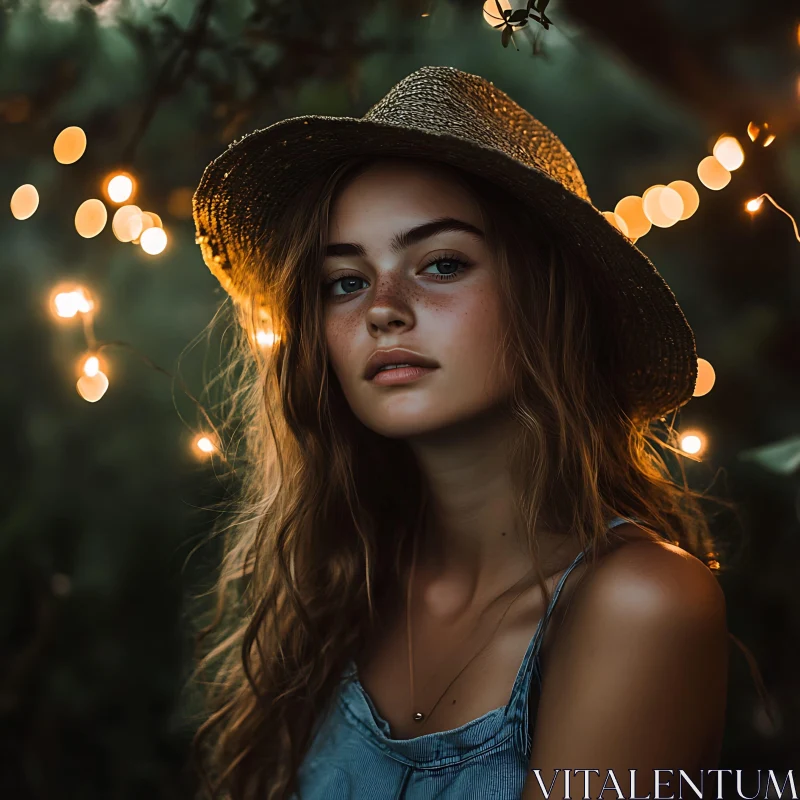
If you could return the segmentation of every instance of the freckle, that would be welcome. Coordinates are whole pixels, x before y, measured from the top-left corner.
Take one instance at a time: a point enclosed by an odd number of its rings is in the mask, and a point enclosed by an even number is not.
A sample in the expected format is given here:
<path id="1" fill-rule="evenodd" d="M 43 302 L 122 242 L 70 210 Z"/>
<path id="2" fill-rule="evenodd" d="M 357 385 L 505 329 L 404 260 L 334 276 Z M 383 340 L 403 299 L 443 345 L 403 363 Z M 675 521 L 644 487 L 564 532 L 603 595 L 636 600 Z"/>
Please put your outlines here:
<path id="1" fill-rule="evenodd" d="M 501 535 L 504 536 L 506 535 L 506 532 L 501 532 Z"/>

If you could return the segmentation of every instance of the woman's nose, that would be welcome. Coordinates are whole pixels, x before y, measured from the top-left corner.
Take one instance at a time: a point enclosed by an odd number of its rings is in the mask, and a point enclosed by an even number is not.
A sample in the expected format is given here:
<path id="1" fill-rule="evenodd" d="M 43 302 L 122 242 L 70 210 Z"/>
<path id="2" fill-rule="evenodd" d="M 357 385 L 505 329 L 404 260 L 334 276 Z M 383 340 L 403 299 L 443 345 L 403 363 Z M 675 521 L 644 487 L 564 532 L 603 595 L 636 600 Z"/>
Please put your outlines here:
<path id="1" fill-rule="evenodd" d="M 366 314 L 366 323 L 371 335 L 376 336 L 382 333 L 397 332 L 414 327 L 414 315 L 408 303 L 397 292 L 384 291 L 375 297 Z"/>

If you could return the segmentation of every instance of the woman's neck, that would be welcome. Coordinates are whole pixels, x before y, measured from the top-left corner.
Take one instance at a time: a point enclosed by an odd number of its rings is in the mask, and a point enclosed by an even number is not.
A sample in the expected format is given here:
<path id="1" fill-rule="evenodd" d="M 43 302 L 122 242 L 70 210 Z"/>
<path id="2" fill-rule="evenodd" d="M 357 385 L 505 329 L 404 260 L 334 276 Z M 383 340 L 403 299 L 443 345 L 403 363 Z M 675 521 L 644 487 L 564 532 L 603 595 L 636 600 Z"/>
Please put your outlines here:
<path id="1" fill-rule="evenodd" d="M 416 573 L 424 584 L 448 588 L 444 593 L 453 613 L 473 605 L 479 606 L 528 573 L 533 566 L 527 544 L 527 536 L 517 510 L 515 492 L 509 467 L 509 456 L 514 437 L 519 435 L 517 425 L 508 413 L 493 412 L 453 427 L 409 441 L 420 466 L 428 490 L 428 516 L 418 545 Z M 559 543 L 563 543 L 563 537 L 542 538 L 540 548 L 543 557 Z"/>

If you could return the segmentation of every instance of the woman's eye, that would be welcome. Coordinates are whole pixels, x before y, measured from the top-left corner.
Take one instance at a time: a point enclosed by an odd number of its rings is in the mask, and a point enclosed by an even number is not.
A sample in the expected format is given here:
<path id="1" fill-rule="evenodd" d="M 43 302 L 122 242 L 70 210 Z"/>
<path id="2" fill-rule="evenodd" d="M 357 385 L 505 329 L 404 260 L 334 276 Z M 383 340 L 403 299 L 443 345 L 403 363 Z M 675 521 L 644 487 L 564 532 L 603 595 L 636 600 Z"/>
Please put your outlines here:
<path id="1" fill-rule="evenodd" d="M 330 295 L 339 296 L 353 293 L 367 286 L 367 282 L 362 278 L 355 276 L 344 276 L 328 283 Z"/>
<path id="2" fill-rule="evenodd" d="M 426 266 L 423 270 L 423 273 L 431 275 L 439 280 L 455 277 L 468 266 L 467 262 L 462 259 L 454 257 L 440 257 Z"/>

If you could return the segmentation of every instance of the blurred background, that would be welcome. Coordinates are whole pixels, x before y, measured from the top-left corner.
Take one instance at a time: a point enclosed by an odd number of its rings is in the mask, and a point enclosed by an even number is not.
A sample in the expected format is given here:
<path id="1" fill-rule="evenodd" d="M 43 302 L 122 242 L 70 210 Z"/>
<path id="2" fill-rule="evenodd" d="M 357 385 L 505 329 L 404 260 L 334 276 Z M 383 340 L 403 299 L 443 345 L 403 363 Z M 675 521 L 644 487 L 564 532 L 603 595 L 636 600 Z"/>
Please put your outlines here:
<path id="1" fill-rule="evenodd" d="M 466 0 L 314 2 L 302 0 L 0 0 L 0 249 L 2 289 L 2 520 L 0 527 L 0 798 L 189 798 L 196 781 L 185 765 L 193 725 L 181 691 L 192 659 L 191 599 L 214 577 L 216 546 L 200 547 L 230 486 L 230 467 L 218 456 L 212 431 L 214 392 L 207 389 L 231 340 L 226 325 L 205 333 L 225 296 L 202 262 L 191 219 L 191 195 L 206 164 L 235 138 L 283 118 L 306 113 L 359 116 L 400 79 L 423 64 L 450 65 L 485 76 L 556 131 L 579 162 L 594 202 L 650 256 L 671 286 L 695 331 L 702 368 L 697 394 L 675 421 L 684 436 L 684 467 L 691 484 L 737 503 L 738 512 L 717 513 L 712 522 L 731 632 L 753 652 L 770 696 L 766 706 L 757 692 L 745 656 L 732 643 L 728 719 L 720 767 L 746 770 L 800 768 L 800 683 L 796 661 L 800 636 L 800 494 L 800 242 L 789 214 L 800 212 L 800 11 L 795 0 L 755 4 L 746 0 L 554 0 L 534 5 L 552 24 L 502 22 L 525 3 Z"/>

